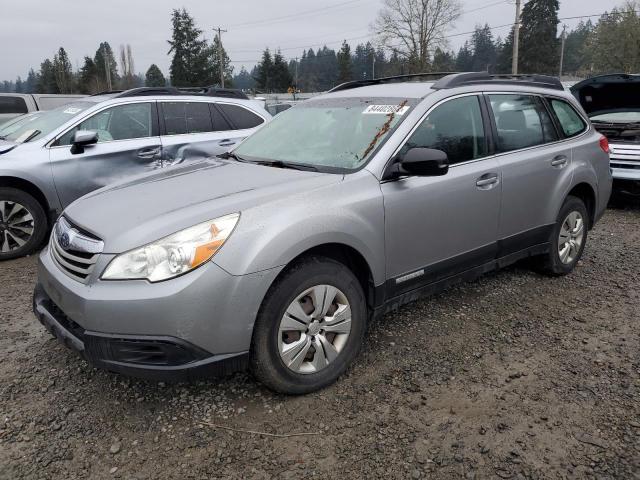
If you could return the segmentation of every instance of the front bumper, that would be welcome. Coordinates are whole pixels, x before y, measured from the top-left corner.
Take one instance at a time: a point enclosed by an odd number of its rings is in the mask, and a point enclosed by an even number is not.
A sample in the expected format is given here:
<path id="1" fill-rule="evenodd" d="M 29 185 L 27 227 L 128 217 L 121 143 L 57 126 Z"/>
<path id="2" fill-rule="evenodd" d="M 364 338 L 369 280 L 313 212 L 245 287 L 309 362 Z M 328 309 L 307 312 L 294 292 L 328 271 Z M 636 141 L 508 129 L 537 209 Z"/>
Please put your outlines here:
<path id="1" fill-rule="evenodd" d="M 98 367 L 144 378 L 186 380 L 207 375 L 224 374 L 245 366 L 255 321 L 261 302 L 280 269 L 275 269 L 242 276 L 232 276 L 211 261 L 186 275 L 165 282 L 153 283 L 145 281 L 101 281 L 98 276 L 113 256 L 103 254 L 96 265 L 96 271 L 86 284 L 65 273 L 52 259 L 48 247 L 40 255 L 38 270 L 38 284 L 34 296 L 34 311 L 40 322 L 62 342 Z"/>
<path id="2" fill-rule="evenodd" d="M 247 368 L 248 352 L 218 355 L 212 355 L 196 346 L 178 338 L 162 336 L 144 336 L 105 334 L 86 330 L 69 318 L 53 303 L 39 283 L 34 290 L 33 305 L 34 313 L 40 322 L 59 341 L 96 367 L 135 377 L 159 381 L 186 381 L 209 377 L 221 376 Z"/>

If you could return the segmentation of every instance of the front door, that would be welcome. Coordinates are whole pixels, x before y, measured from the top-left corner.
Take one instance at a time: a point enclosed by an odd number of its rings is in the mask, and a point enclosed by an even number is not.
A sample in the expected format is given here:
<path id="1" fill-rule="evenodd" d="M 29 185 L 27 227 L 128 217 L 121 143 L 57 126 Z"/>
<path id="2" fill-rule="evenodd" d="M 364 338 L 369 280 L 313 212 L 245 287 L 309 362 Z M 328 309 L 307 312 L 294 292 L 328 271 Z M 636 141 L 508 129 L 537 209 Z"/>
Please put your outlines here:
<path id="1" fill-rule="evenodd" d="M 60 200 L 64 207 L 85 194 L 133 175 L 151 171 L 161 167 L 161 145 L 157 130 L 157 116 L 155 102 L 140 102 L 113 106 L 96 113 L 61 136 L 50 149 L 50 158 L 54 181 Z M 78 130 L 97 131 L 99 143 L 85 147 L 83 152 L 72 154 L 71 147 L 73 135 Z"/>
<path id="2" fill-rule="evenodd" d="M 487 157 L 489 152 L 480 99 L 475 94 L 448 100 L 436 107 L 425 117 L 400 151 L 400 155 L 413 147 L 438 148 L 449 154 L 450 170 L 445 176 L 427 177 L 410 176 L 382 183 L 385 209 L 386 263 L 389 295 L 393 297 L 428 283 L 432 283 L 491 260 L 495 257 L 498 222 L 501 196 L 501 174 L 497 160 Z"/>

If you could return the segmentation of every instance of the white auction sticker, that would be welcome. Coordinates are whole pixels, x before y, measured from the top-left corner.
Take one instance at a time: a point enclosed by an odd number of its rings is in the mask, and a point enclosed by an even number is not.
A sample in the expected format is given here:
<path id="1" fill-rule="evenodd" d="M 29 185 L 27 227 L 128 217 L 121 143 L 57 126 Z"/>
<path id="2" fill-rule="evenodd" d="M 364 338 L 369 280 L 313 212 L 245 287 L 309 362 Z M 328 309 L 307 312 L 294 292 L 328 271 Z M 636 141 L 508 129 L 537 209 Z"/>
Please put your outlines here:
<path id="1" fill-rule="evenodd" d="M 402 115 L 411 107 L 404 105 L 406 106 L 392 105 L 369 105 L 363 112 L 363 114 L 381 114 L 388 115 L 393 113 L 397 115 Z"/>
<path id="2" fill-rule="evenodd" d="M 82 109 L 78 108 L 70 107 L 66 109 L 65 109 L 63 113 L 73 115 L 78 113 L 82 111 Z"/>

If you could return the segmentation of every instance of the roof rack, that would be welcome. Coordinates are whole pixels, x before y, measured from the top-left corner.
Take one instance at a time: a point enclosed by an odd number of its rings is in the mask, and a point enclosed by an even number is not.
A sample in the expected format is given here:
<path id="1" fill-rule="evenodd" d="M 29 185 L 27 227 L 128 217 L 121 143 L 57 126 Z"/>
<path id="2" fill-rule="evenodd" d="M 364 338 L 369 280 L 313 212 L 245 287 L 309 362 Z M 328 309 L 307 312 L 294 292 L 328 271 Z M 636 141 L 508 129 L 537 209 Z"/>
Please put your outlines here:
<path id="1" fill-rule="evenodd" d="M 103 91 L 92 94 L 89 96 L 98 96 L 112 94 L 118 94 L 123 92 L 123 90 L 105 90 L 107 91 Z"/>
<path id="2" fill-rule="evenodd" d="M 242 90 L 219 88 L 211 86 L 207 87 L 185 87 L 179 88 L 170 86 L 168 87 L 141 87 L 118 92 L 108 92 L 111 93 L 117 93 L 116 98 L 122 98 L 142 96 L 156 96 L 169 95 L 173 96 L 186 95 L 193 95 L 242 99 L 250 99 Z"/>
<path id="3" fill-rule="evenodd" d="M 390 83 L 396 83 L 412 81 L 427 80 L 435 81 L 451 75 L 454 72 L 427 72 L 423 73 L 409 74 L 368 79 L 358 80 L 342 83 L 331 89 L 327 92 L 333 92 L 366 86 Z"/>
<path id="4" fill-rule="evenodd" d="M 559 78 L 550 76 L 533 74 L 517 75 L 492 75 L 485 72 L 468 72 L 448 75 L 441 79 L 432 86 L 433 89 L 447 89 L 456 87 L 483 84 L 499 84 L 529 86 L 559 90 L 565 90 Z"/>

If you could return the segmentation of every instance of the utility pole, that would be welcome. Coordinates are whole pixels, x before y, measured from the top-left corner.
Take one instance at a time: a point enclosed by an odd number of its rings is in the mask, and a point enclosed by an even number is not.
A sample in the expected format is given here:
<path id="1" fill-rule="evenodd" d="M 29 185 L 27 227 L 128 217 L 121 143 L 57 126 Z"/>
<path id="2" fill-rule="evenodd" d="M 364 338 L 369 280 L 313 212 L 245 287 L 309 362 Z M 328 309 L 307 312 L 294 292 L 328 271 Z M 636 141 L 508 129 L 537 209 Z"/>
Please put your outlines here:
<path id="1" fill-rule="evenodd" d="M 376 63 L 375 52 L 372 57 L 372 79 L 375 79 L 375 61 Z"/>
<path id="2" fill-rule="evenodd" d="M 563 25 L 563 29 L 561 37 L 561 51 L 560 60 L 559 75 L 560 79 L 561 79 L 563 72 L 564 56 L 566 37 L 566 32 L 567 24 Z"/>
<path id="3" fill-rule="evenodd" d="M 223 30 L 219 27 L 213 31 L 217 31 L 219 43 L 218 48 L 218 53 L 220 68 L 220 80 L 221 88 L 224 88 L 224 71 L 223 58 L 222 51 L 223 53 L 221 33 L 227 33 L 227 30 Z"/>
<path id="4" fill-rule="evenodd" d="M 514 28 L 513 50 L 512 69 L 512 74 L 517 76 L 518 72 L 518 64 L 519 48 L 520 24 L 521 0 L 516 0 L 516 14 Z"/>
<path id="5" fill-rule="evenodd" d="M 296 93 L 298 90 L 298 70 L 299 60 L 297 56 L 295 59 L 295 87 Z"/>

